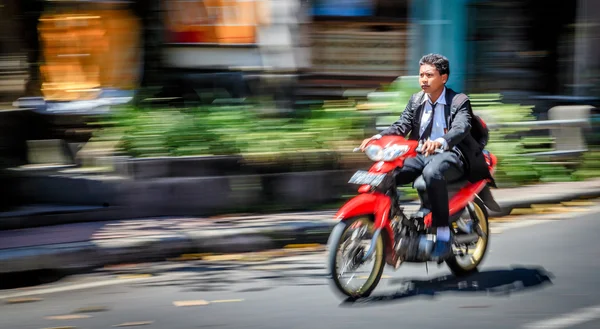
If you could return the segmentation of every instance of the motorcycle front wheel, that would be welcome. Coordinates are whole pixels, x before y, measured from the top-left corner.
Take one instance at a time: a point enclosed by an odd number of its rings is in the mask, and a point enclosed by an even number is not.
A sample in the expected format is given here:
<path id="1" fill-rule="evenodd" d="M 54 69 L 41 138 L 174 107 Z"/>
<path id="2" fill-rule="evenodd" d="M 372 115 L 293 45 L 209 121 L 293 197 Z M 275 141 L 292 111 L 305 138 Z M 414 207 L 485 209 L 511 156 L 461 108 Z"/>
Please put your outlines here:
<path id="1" fill-rule="evenodd" d="M 383 239 L 381 235 L 374 237 L 375 232 L 373 221 L 367 217 L 358 217 L 337 224 L 331 232 L 328 243 L 328 272 L 334 289 L 349 297 L 356 298 L 366 297 L 370 295 L 380 281 L 384 267 L 385 252 Z M 373 254 L 365 260 L 364 256 L 367 252 L 373 238 L 375 238 L 375 248 Z M 361 274 L 358 268 L 368 263 L 373 263 L 367 273 Z M 360 282 L 363 278 L 365 281 L 361 284 L 351 285 L 351 283 L 356 281 Z"/>

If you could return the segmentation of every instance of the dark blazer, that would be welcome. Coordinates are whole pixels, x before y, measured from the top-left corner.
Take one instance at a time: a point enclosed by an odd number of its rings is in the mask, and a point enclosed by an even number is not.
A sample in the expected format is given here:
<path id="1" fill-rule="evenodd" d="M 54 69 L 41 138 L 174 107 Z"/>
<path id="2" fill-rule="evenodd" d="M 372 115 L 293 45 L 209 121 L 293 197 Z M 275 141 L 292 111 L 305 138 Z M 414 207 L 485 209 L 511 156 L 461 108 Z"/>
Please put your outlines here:
<path id="1" fill-rule="evenodd" d="M 469 99 L 465 97 L 465 101 L 455 107 L 455 111 L 452 107 L 454 98 L 459 94 L 449 88 L 446 88 L 446 101 L 445 110 L 446 126 L 450 128 L 443 137 L 451 150 L 455 145 L 463 155 L 465 161 L 466 179 L 472 182 L 475 182 L 483 179 L 490 178 L 490 174 L 481 147 L 470 134 L 471 124 L 473 113 Z M 380 135 L 398 135 L 405 136 L 409 135 L 409 139 L 418 141 L 420 129 L 422 113 L 426 99 L 424 92 L 422 91 L 415 94 L 413 94 L 400 118 L 388 128 L 381 132 Z"/>

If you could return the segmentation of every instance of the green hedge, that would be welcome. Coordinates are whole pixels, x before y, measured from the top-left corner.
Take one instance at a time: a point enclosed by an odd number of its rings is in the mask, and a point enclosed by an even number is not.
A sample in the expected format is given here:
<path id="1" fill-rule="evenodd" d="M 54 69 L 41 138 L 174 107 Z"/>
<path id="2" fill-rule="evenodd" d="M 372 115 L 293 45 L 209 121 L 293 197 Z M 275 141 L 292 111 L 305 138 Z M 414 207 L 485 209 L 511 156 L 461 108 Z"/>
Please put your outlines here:
<path id="1" fill-rule="evenodd" d="M 300 151 L 333 150 L 348 148 L 363 139 L 367 118 L 359 114 L 352 108 L 315 108 L 307 117 L 280 117 L 262 114 L 254 106 L 221 106 L 184 109 L 162 108 L 158 109 L 125 107 L 115 109 L 103 122 L 105 128 L 99 130 L 94 137 L 94 141 L 120 141 L 117 145 L 118 151 L 129 156 L 140 157 L 202 155 L 257 154 L 273 154 L 286 153 L 292 155 Z"/>

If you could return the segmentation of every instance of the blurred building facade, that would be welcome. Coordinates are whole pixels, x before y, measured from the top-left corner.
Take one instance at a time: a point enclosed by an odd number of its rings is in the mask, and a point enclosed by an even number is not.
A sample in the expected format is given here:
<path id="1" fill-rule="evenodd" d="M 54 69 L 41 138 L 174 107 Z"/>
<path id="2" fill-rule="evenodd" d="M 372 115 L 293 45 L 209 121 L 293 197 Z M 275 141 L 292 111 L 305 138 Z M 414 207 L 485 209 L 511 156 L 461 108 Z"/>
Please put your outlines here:
<path id="1" fill-rule="evenodd" d="M 417 74 L 419 57 L 430 52 L 444 53 L 452 62 L 452 72 L 449 84 L 453 88 L 470 92 L 499 92 L 518 98 L 549 95 L 592 97 L 598 95 L 600 46 L 600 2 L 592 0 L 563 1 L 555 0 L 299 0 L 218 0 L 76 1 L 2 0 L 0 8 L 0 56 L 5 59 L 2 63 L 21 63 L 21 68 L 6 70 L 22 77 L 25 66 L 31 81 L 42 80 L 37 85 L 43 95 L 51 99 L 64 100 L 94 97 L 93 93 L 75 92 L 71 89 L 90 90 L 99 87 L 134 89 L 141 85 L 170 85 L 172 92 L 194 93 L 194 85 L 227 89 L 231 97 L 243 97 L 254 92 L 252 87 L 266 85 L 252 82 L 260 80 L 280 89 L 305 88 L 307 97 L 327 97 L 323 91 L 332 86 L 339 91 L 352 87 L 368 89 L 392 81 L 396 76 Z M 23 65 L 17 58 L 27 58 L 28 66 Z M 283 92 L 284 98 L 292 95 L 288 90 Z"/>
<path id="2" fill-rule="evenodd" d="M 467 55 L 469 64 L 466 85 L 469 90 L 480 92 L 491 91 L 504 91 L 509 94 L 554 95 L 578 97 L 584 99 L 598 96 L 599 59 L 600 53 L 598 42 L 600 35 L 600 2 L 592 0 L 559 1 L 521 0 L 523 1 L 473 1 L 468 6 L 469 25 L 467 37 L 468 43 Z"/>
<path id="3" fill-rule="evenodd" d="M 35 40 L 35 31 L 28 32 L 24 28 L 27 22 L 36 21 L 37 19 L 31 16 L 31 11 L 26 11 L 22 10 L 23 3 L 5 0 L 0 2 L 0 103 L 10 102 L 14 100 L 15 96 L 24 93 L 26 81 L 29 75 L 35 75 L 35 72 L 28 71 L 28 62 L 36 62 L 38 59 L 31 57 L 27 59 L 27 50 L 31 40 Z M 38 9 L 32 6 L 33 12 Z"/>
<path id="4" fill-rule="evenodd" d="M 31 0 L 3 0 L 0 9 L 3 27 L 0 37 L 0 60 L 15 73 L 15 63 L 26 63 L 27 81 L 22 89 L 13 89 L 13 97 L 24 96 L 42 96 L 49 101 L 67 101 L 93 99 L 97 97 L 102 87 L 122 89 L 134 89 L 139 85 L 140 75 L 143 31 L 140 16 L 136 13 L 131 1 L 53 1 Z"/>
<path id="5" fill-rule="evenodd" d="M 422 55 L 433 52 L 445 54 L 450 60 L 452 71 L 448 85 L 454 89 L 473 93 L 502 93 L 508 101 L 537 104 L 546 109 L 555 104 L 588 103 L 598 104 L 600 85 L 600 2 L 593 0 L 562 1 L 558 0 L 443 0 L 395 1 L 373 0 L 339 2 L 321 0 L 312 2 L 310 26 L 311 53 L 310 72 L 314 74 L 324 73 L 351 76 L 357 79 L 373 79 L 378 83 L 391 76 L 414 75 L 418 72 L 418 60 Z"/>

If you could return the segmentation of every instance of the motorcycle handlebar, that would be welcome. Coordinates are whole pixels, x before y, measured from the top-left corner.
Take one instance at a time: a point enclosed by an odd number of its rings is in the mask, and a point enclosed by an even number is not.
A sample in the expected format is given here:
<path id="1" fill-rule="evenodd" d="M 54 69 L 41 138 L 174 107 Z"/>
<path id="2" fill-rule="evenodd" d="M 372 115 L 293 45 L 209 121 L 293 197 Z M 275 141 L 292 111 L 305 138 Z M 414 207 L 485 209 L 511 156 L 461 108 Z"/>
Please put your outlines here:
<path id="1" fill-rule="evenodd" d="M 422 148 L 423 147 L 419 146 L 416 148 L 416 152 L 420 153 L 422 152 Z M 442 153 L 445 151 L 439 148 L 435 150 L 434 153 Z M 359 147 L 353 149 L 353 152 L 357 152 L 361 151 L 361 148 Z"/>
<path id="2" fill-rule="evenodd" d="M 419 145 L 415 150 L 417 151 L 415 152 L 422 153 L 422 145 Z M 442 153 L 445 151 L 439 148 L 437 149 L 436 150 L 435 148 L 434 153 L 438 154 L 436 153 Z"/>

